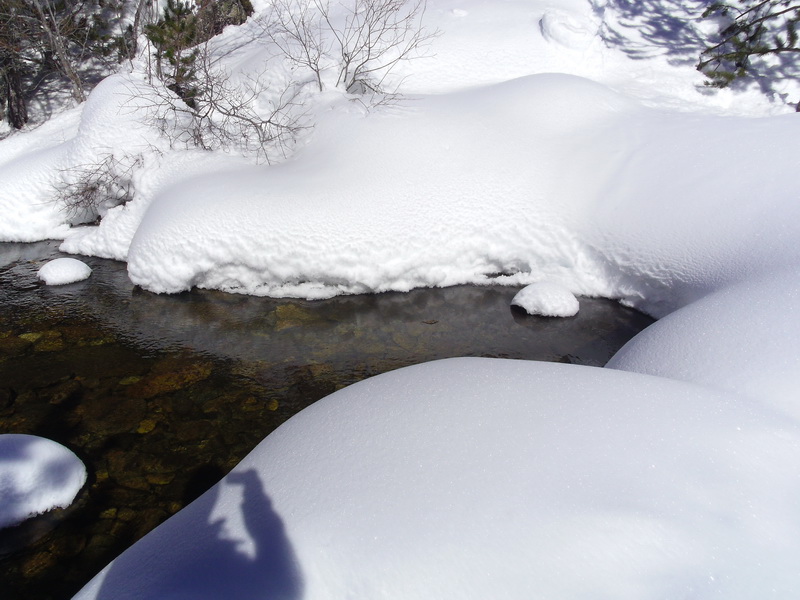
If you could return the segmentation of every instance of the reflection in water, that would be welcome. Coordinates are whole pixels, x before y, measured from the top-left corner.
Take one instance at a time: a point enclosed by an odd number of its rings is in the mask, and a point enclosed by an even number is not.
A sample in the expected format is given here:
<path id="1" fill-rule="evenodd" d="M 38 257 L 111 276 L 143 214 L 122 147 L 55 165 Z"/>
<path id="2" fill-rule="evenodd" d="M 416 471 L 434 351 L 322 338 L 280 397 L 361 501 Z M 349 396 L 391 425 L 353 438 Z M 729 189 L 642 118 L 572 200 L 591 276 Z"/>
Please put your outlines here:
<path id="1" fill-rule="evenodd" d="M 256 471 L 250 470 L 232 474 L 227 481 L 242 488 L 242 501 L 238 512 L 246 534 L 253 545 L 252 553 L 243 552 L 223 529 L 223 522 L 212 515 L 222 486 L 214 488 L 122 556 L 112 565 L 102 582 L 97 598 L 101 600 L 160 600 L 164 598 L 194 600 L 219 600 L 227 597 L 242 600 L 292 600 L 301 597 L 303 584 L 296 560 L 279 515 L 275 512 Z"/>
<path id="2" fill-rule="evenodd" d="M 608 300 L 582 299 L 579 316 L 567 319 L 534 318 L 514 311 L 508 306 L 518 288 L 464 286 L 337 298 L 321 301 L 277 300 L 204 291 L 162 297 L 133 288 L 122 263 L 94 258 L 82 259 L 94 269 L 90 279 L 66 286 L 46 287 L 35 279 L 42 262 L 58 256 L 57 243 L 31 244 L 0 244 L 0 432 L 31 433 L 51 438 L 73 450 L 88 466 L 91 481 L 66 519 L 43 534 L 29 523 L 16 532 L 0 531 L 0 549 L 15 546 L 19 550 L 0 558 L 0 580 L 18 597 L 68 598 L 112 558 L 214 483 L 284 420 L 325 395 L 364 378 L 406 365 L 453 356 L 482 356 L 544 360 L 600 365 L 652 320 Z M 245 497 L 257 488 L 242 481 Z"/>
<path id="3" fill-rule="evenodd" d="M 95 271 L 89 280 L 66 286 L 47 287 L 36 284 L 35 271 L 45 259 L 58 255 L 45 245 L 40 262 L 23 262 L 6 274 L 0 294 L 0 306 L 15 306 L 17 311 L 61 307 L 71 315 L 91 317 L 141 349 L 156 351 L 181 347 L 219 358 L 249 361 L 272 366 L 276 364 L 306 365 L 334 359 L 341 368 L 390 361 L 399 365 L 446 357 L 472 355 L 562 360 L 570 354 L 584 364 L 603 365 L 614 351 L 652 320 L 609 300 L 582 298 L 580 314 L 570 319 L 535 318 L 510 308 L 510 300 L 518 288 L 461 286 L 439 289 L 421 289 L 410 292 L 338 297 L 321 301 L 279 300 L 201 290 L 170 296 L 151 294 L 134 287 L 129 281 L 123 263 L 90 258 L 85 259 Z M 0 248 L 22 246 L 30 256 L 30 245 L 0 243 Z M 23 254 L 20 249 L 11 256 Z"/>

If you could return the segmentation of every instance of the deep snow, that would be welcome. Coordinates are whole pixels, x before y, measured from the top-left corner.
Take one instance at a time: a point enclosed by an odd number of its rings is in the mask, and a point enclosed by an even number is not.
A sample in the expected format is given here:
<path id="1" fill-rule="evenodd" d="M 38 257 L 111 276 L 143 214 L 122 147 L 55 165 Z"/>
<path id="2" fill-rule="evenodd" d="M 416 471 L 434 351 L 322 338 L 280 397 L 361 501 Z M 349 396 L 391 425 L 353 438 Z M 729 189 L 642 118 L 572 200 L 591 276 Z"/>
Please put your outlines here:
<path id="1" fill-rule="evenodd" d="M 336 393 L 294 418 L 269 437 L 222 483 L 116 560 L 78 598 L 217 597 L 236 591 L 240 597 L 372 598 L 613 597 L 793 598 L 798 587 L 798 416 L 794 391 L 800 388 L 798 312 L 798 140 L 800 120 L 787 103 L 799 100 L 796 82 L 779 80 L 770 98 L 759 88 L 710 92 L 694 67 L 702 33 L 715 25 L 696 18 L 708 2 L 600 0 L 430 0 L 426 23 L 443 31 L 431 47 L 433 57 L 405 64 L 392 76 L 408 97 L 398 105 L 369 110 L 336 90 L 304 96 L 311 129 L 301 135 L 289 159 L 266 167 L 234 154 L 172 148 L 134 108 L 151 106 L 155 97 L 139 71 L 110 77 L 96 88 L 84 106 L 0 144 L 0 239 L 64 238 L 63 250 L 127 260 L 131 280 L 154 292 L 174 292 L 200 286 L 244 293 L 314 297 L 472 282 L 550 283 L 572 294 L 615 297 L 663 319 L 620 350 L 607 369 L 458 359 L 401 370 Z M 103 208 L 100 227 L 69 227 L 70 217 L 49 201 L 58 182 L 109 156 L 138 155 L 130 203 Z M 272 59 L 254 20 L 215 39 L 211 46 L 237 78 L 265 65 L 278 80 L 303 75 Z"/>

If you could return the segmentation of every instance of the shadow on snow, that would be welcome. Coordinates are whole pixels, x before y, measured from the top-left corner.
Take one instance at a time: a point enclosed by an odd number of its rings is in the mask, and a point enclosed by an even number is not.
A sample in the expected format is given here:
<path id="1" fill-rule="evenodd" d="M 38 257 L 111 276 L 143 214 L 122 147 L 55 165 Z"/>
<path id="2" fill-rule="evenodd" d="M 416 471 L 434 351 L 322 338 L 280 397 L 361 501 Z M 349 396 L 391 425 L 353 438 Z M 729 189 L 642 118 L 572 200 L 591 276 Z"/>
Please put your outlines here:
<path id="1" fill-rule="evenodd" d="M 707 6 L 711 4 L 710 0 L 613 0 L 613 9 L 609 9 L 609 2 L 602 0 L 592 0 L 593 11 L 600 17 L 604 17 L 607 10 L 612 10 L 617 15 L 616 19 L 604 19 L 601 35 L 606 45 L 619 49 L 633 59 L 645 59 L 664 54 L 672 65 L 690 65 L 697 64 L 700 52 L 705 48 L 705 40 L 695 26 L 694 20 L 700 17 Z"/>
<path id="2" fill-rule="evenodd" d="M 217 600 L 223 598 L 234 598 L 238 600 L 291 600 L 301 597 L 303 589 L 301 574 L 280 517 L 274 510 L 256 470 L 230 474 L 225 481 L 228 486 L 242 486 L 240 513 L 253 549 L 250 553 L 242 550 L 241 541 L 229 539 L 224 530 L 224 519 L 214 519 L 213 511 L 220 498 L 221 484 L 212 488 L 191 505 L 177 514 L 116 559 L 102 582 L 96 598 L 100 600 L 155 599 Z M 236 508 L 228 504 L 225 509 L 227 513 Z"/>
<path id="3" fill-rule="evenodd" d="M 645 59 L 664 55 L 669 63 L 676 66 L 696 66 L 704 49 L 720 41 L 719 34 L 711 31 L 713 26 L 703 28 L 702 14 L 707 7 L 712 4 L 712 0 L 591 0 L 593 10 L 603 23 L 600 33 L 605 45 L 618 49 L 633 59 Z M 800 74 L 796 53 L 786 53 L 779 55 L 770 55 L 770 63 L 760 68 L 756 65 L 749 76 L 736 79 L 729 86 L 732 90 L 739 91 L 756 87 L 763 95 L 781 97 L 786 103 L 796 103 L 799 98 L 788 98 L 780 82 L 797 78 Z"/>

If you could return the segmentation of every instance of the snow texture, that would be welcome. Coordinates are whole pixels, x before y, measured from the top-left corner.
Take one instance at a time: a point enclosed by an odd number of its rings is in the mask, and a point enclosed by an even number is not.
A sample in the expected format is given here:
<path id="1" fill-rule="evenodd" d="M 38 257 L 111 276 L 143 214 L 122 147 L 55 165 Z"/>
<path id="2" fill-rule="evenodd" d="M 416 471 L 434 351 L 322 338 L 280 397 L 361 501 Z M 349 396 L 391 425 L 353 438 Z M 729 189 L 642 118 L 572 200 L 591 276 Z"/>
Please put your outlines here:
<path id="1" fill-rule="evenodd" d="M 38 270 L 38 278 L 43 281 L 46 285 L 62 285 L 81 281 L 86 279 L 90 276 L 92 271 L 90 267 L 82 261 L 72 258 L 65 257 L 56 259 L 49 261 Z"/>
<path id="2" fill-rule="evenodd" d="M 64 508 L 70 505 L 86 481 L 87 475 L 84 465 L 71 451 L 56 442 L 36 436 L 19 434 L 1 434 L 0 442 L 0 528 L 15 525 L 31 517 L 56 508 Z"/>
<path id="3" fill-rule="evenodd" d="M 568 317 L 576 315 L 579 309 L 579 303 L 577 299 L 568 289 L 550 282 L 538 282 L 527 286 L 518 292 L 511 301 L 512 306 L 517 306 L 524 309 L 528 314 L 552 317 Z"/>

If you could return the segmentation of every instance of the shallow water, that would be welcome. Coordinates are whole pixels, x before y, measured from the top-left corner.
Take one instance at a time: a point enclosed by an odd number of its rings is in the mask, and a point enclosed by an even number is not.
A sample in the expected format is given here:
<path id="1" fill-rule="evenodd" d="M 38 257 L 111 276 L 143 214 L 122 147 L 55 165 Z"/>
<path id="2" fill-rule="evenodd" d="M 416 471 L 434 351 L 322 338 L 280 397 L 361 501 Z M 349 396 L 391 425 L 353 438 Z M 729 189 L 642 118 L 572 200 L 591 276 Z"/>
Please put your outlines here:
<path id="1" fill-rule="evenodd" d="M 557 361 L 601 366 L 629 339 L 653 320 L 605 299 L 582 299 L 579 315 L 569 319 L 534 318 L 508 306 L 518 288 L 465 286 L 338 298 L 322 301 L 275 300 L 201 291 L 162 297 L 133 288 L 122 263 L 94 258 L 83 259 L 95 270 L 88 281 L 51 288 L 38 283 L 35 272 L 47 260 L 59 256 L 56 242 L 33 244 L 0 244 L 0 432 L 39 434 L 65 444 L 86 462 L 90 480 L 72 508 L 31 520 L 21 527 L 0 531 L 0 597 L 67 599 L 122 550 L 207 489 L 282 422 L 321 397 L 363 378 L 407 365 L 452 356 L 481 356 Z"/>

